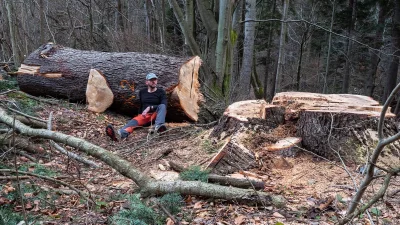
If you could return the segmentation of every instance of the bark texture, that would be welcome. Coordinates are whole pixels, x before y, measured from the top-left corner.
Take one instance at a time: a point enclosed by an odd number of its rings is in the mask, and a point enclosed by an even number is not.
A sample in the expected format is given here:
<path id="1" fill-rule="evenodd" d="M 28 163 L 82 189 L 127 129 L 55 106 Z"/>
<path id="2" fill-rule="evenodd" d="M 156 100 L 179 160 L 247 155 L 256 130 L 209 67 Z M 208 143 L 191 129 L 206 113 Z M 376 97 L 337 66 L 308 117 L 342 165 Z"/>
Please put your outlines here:
<path id="1" fill-rule="evenodd" d="M 203 99 L 199 90 L 198 71 L 202 60 L 197 56 L 186 59 L 153 54 L 144 54 L 132 52 L 124 53 L 116 53 L 78 50 L 57 45 L 44 45 L 29 55 L 19 69 L 18 82 L 21 90 L 33 95 L 59 97 L 66 98 L 72 101 L 86 101 L 85 95 L 90 69 L 96 69 L 104 75 L 114 95 L 114 101 L 111 107 L 121 112 L 131 115 L 136 114 L 139 106 L 138 91 L 145 87 L 145 77 L 148 72 L 154 72 L 159 78 L 159 87 L 165 89 L 169 98 L 169 103 L 167 119 L 175 121 L 182 121 L 186 120 L 197 121 L 199 108 L 198 103 Z"/>

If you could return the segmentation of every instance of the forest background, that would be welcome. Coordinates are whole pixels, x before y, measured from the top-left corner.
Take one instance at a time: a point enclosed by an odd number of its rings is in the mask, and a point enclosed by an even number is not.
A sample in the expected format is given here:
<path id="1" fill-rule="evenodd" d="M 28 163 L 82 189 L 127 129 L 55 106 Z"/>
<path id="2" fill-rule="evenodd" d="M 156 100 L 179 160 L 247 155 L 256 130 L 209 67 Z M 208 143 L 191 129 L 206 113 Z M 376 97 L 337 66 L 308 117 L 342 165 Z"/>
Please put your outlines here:
<path id="1" fill-rule="evenodd" d="M 0 12 L 0 61 L 16 68 L 31 52 L 47 42 L 51 42 L 78 49 L 114 52 L 139 52 L 181 56 L 198 55 L 204 60 L 200 76 L 204 93 L 209 100 L 228 104 L 234 101 L 253 98 L 264 98 L 269 100 L 278 92 L 294 90 L 298 91 L 324 93 L 346 93 L 367 95 L 384 102 L 396 84 L 399 60 L 400 32 L 400 1 L 384 0 L 377 1 L 373 0 L 321 0 L 281 0 L 138 0 L 134 1 L 122 0 L 107 1 L 103 0 L 0 0 L 1 5 Z"/>

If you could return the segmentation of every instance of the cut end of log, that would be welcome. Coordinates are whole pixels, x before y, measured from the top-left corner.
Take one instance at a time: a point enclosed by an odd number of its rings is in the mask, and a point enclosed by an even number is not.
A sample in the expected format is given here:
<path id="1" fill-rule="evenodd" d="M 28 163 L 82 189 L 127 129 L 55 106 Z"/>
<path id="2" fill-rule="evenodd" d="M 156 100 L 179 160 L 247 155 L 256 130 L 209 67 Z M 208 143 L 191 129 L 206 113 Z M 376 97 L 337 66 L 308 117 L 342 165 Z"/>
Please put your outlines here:
<path id="1" fill-rule="evenodd" d="M 17 75 L 35 75 L 42 76 L 48 78 L 59 78 L 63 76 L 63 74 L 61 73 L 40 73 L 40 66 L 36 66 L 32 65 L 20 64 L 22 65 L 18 68 Z"/>
<path id="2" fill-rule="evenodd" d="M 200 109 L 199 104 L 203 99 L 203 97 L 199 90 L 200 86 L 198 79 L 198 72 L 201 65 L 202 61 L 199 56 L 195 56 L 184 64 L 181 66 L 179 73 L 179 82 L 178 86 L 174 90 L 174 95 L 178 96 L 181 105 L 185 113 L 188 117 L 194 121 L 198 121 L 198 114 Z"/>
<path id="3" fill-rule="evenodd" d="M 99 71 L 95 69 L 91 69 L 89 75 L 86 92 L 86 97 L 88 104 L 88 110 L 98 113 L 103 112 L 109 107 L 110 107 L 113 102 L 114 96 L 112 92 L 104 75 Z"/>
<path id="4" fill-rule="evenodd" d="M 288 137 L 281 140 L 280 140 L 274 144 L 268 146 L 265 148 L 269 151 L 272 151 L 287 150 L 299 145 L 301 143 L 302 139 L 298 137 Z"/>
<path id="5" fill-rule="evenodd" d="M 244 122 L 248 122 L 248 118 L 257 118 L 264 119 L 265 117 L 265 108 L 267 104 L 265 100 L 249 100 L 245 101 L 242 101 L 236 102 L 232 104 L 225 110 L 224 115 L 230 117 L 235 118 L 240 121 Z"/>

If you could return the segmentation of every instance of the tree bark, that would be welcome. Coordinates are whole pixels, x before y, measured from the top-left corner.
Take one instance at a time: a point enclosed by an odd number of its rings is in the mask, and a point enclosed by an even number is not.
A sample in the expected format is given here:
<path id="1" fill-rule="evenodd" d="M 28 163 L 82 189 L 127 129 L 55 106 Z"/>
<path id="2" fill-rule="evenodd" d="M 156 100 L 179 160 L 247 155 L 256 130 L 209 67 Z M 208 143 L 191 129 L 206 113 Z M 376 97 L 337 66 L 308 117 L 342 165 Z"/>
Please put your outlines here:
<path id="1" fill-rule="evenodd" d="M 189 30 L 188 25 L 185 21 L 185 19 L 181 9 L 176 1 L 177 0 L 169 0 L 169 2 L 171 6 L 173 9 L 175 16 L 178 21 L 181 28 L 183 35 L 184 33 L 185 38 L 188 42 L 188 44 L 190 48 L 193 55 L 201 55 L 201 52 L 199 47 L 196 41 L 193 36 L 193 34 L 191 34 Z"/>
<path id="2" fill-rule="evenodd" d="M 199 90 L 198 71 L 202 60 L 197 56 L 187 59 L 151 54 L 144 54 L 131 52 L 127 53 L 113 53 L 90 51 L 83 51 L 64 47 L 57 45 L 42 46 L 27 57 L 19 70 L 17 79 L 21 90 L 34 95 L 49 96 L 67 98 L 72 101 L 85 101 L 85 97 L 90 68 L 96 69 L 104 75 L 114 95 L 114 101 L 111 107 L 121 112 L 133 115 L 137 112 L 140 103 L 137 97 L 139 89 L 145 88 L 145 77 L 148 72 L 155 72 L 159 78 L 159 87 L 164 88 L 169 98 L 167 119 L 175 121 L 182 121 L 186 120 L 197 121 L 199 108 L 198 102 L 203 100 Z"/>
<path id="3" fill-rule="evenodd" d="M 350 69 L 352 61 L 352 41 L 349 39 L 352 38 L 352 37 L 356 20 L 356 8 L 357 0 L 349 0 L 349 6 L 351 14 L 351 18 L 348 30 L 348 34 L 346 54 L 347 60 L 346 58 L 345 72 L 343 82 L 342 93 L 347 93 L 349 92 L 350 82 Z"/>
<path id="4" fill-rule="evenodd" d="M 16 20 L 16 15 L 14 9 L 14 5 L 13 7 L 14 2 L 10 0 L 4 0 L 6 5 L 7 14 L 8 22 L 10 33 L 11 44 L 12 48 L 12 52 L 14 60 L 14 66 L 17 67 L 20 65 L 20 60 L 18 48 L 17 43 L 16 31 L 17 27 Z"/>
<path id="5" fill-rule="evenodd" d="M 279 83 L 283 61 L 284 49 L 285 38 L 286 30 L 286 24 L 285 22 L 281 22 L 281 27 L 279 43 L 278 63 L 277 68 L 275 75 L 274 96 L 279 90 Z M 283 0 L 283 4 L 282 21 L 285 21 L 286 19 L 288 9 L 289 1 L 290 0 Z"/>
<path id="6" fill-rule="evenodd" d="M 371 50 L 370 55 L 371 56 L 370 63 L 370 68 L 367 74 L 365 81 L 364 90 L 365 88 L 365 95 L 370 96 L 372 96 L 375 88 L 375 79 L 376 73 L 380 59 L 379 54 L 379 52 Z M 376 49 L 380 49 L 383 43 L 383 31 L 384 31 L 387 8 L 382 2 L 379 2 L 379 12 L 378 21 L 376 25 L 376 31 L 373 44 L 372 47 Z"/>
<path id="7" fill-rule="evenodd" d="M 132 166 L 129 162 L 110 152 L 100 147 L 81 139 L 68 135 L 43 129 L 33 129 L 25 125 L 18 121 L 15 121 L 15 127 L 22 135 L 29 136 L 33 136 L 53 140 L 57 142 L 64 143 L 88 154 L 102 161 L 123 175 L 133 180 L 140 188 L 141 193 L 145 196 L 152 195 L 161 195 L 176 192 L 185 195 L 197 195 L 206 197 L 219 198 L 236 201 L 243 201 L 256 203 L 260 203 L 266 205 L 270 205 L 270 204 L 281 207 L 286 203 L 283 197 L 270 195 L 264 192 L 256 192 L 253 190 L 228 187 L 224 187 L 219 185 L 210 184 L 197 181 L 174 181 L 170 182 L 166 181 L 155 181 Z M 0 107 L 0 121 L 10 126 L 13 126 L 13 118 L 6 114 L 4 110 Z"/>
<path id="8" fill-rule="evenodd" d="M 256 23 L 252 22 L 245 23 L 244 36 L 245 34 L 244 41 L 244 47 L 243 51 L 242 64 L 240 72 L 240 84 L 239 82 L 240 92 L 239 99 L 243 100 L 245 99 L 249 99 L 250 91 L 250 84 L 252 72 L 253 64 L 254 45 L 255 35 L 255 29 Z M 256 0 L 246 0 L 246 7 L 245 20 L 256 20 Z"/>
<path id="9" fill-rule="evenodd" d="M 325 157 L 337 159 L 339 153 L 345 160 L 361 161 L 365 159 L 366 150 L 373 147 L 376 143 L 377 138 L 376 133 L 372 128 L 377 126 L 379 116 L 382 109 L 378 102 L 368 97 L 359 95 L 328 95 L 300 92 L 287 92 L 285 93 L 280 93 L 274 97 L 273 104 L 282 106 L 288 109 L 285 115 L 286 121 L 293 121 L 296 125 L 296 135 L 302 138 L 302 144 L 304 148 L 317 154 Z M 386 113 L 385 134 L 391 134 L 396 133 L 397 129 L 394 120 L 395 115 L 391 113 Z M 400 146 L 396 144 L 389 146 L 389 148 L 396 151 Z"/>
<path id="10" fill-rule="evenodd" d="M 397 82 L 398 69 L 399 65 L 400 50 L 400 2 L 397 0 L 395 2 L 394 16 L 393 18 L 392 35 L 393 51 L 394 51 L 391 63 L 390 64 L 386 79 L 382 101 L 385 102 L 388 97 L 392 91 L 395 87 Z"/>
<path id="11" fill-rule="evenodd" d="M 329 70 L 330 63 L 330 59 L 332 42 L 332 32 L 334 21 L 336 2 L 336 0 L 334 0 L 332 3 L 332 12 L 331 17 L 329 34 L 328 43 L 328 50 L 327 54 L 326 61 L 325 73 L 323 81 L 324 82 L 322 86 L 323 86 L 322 93 L 327 93 L 327 82 Z"/>

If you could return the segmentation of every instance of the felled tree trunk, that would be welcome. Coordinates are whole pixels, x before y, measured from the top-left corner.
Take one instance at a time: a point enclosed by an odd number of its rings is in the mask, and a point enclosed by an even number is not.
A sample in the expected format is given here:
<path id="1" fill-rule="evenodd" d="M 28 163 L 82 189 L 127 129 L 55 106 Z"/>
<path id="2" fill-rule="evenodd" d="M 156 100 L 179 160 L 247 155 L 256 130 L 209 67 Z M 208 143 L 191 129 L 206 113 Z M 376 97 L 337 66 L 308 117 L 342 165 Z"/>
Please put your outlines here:
<path id="1" fill-rule="evenodd" d="M 199 90 L 198 71 L 202 61 L 198 56 L 185 59 L 161 55 L 130 52 L 126 53 L 87 51 L 78 50 L 57 45 L 48 45 L 40 47 L 26 58 L 18 71 L 18 82 L 21 90 L 33 95 L 59 97 L 66 98 L 72 101 L 86 101 L 85 95 L 90 69 L 96 69 L 104 75 L 114 95 L 114 100 L 111 107 L 121 112 L 133 115 L 138 112 L 139 104 L 138 93 L 140 89 L 145 88 L 145 77 L 147 73 L 153 72 L 159 77 L 159 87 L 165 89 L 169 98 L 167 118 L 174 121 L 194 121 L 198 120 L 199 102 L 203 99 Z"/>

